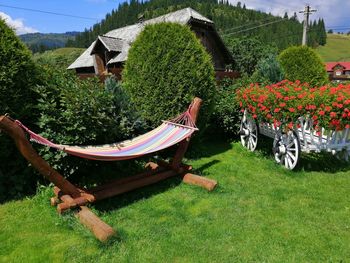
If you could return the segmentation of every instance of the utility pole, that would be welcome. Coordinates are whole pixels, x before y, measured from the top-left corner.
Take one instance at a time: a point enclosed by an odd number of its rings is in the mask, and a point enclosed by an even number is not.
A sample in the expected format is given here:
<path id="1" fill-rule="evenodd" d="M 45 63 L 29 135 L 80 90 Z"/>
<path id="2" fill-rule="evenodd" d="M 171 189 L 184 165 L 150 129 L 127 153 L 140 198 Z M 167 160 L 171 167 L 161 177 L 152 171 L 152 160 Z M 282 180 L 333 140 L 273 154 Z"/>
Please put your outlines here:
<path id="1" fill-rule="evenodd" d="M 302 45 L 307 45 L 307 35 L 309 20 L 309 15 L 312 13 L 318 11 L 314 9 L 312 11 L 309 4 L 307 4 L 304 9 L 304 11 L 300 11 L 299 13 L 304 13 L 303 30 Z"/>

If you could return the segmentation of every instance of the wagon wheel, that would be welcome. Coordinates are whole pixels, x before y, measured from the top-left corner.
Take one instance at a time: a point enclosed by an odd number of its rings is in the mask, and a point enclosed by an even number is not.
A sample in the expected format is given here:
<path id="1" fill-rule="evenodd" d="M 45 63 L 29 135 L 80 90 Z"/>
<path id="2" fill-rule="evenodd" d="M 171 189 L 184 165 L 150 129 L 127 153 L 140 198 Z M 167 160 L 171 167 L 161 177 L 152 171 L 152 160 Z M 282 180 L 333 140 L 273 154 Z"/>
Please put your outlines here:
<path id="1" fill-rule="evenodd" d="M 273 144 L 273 151 L 276 162 L 280 164 L 285 166 L 288 169 L 293 170 L 297 165 L 299 161 L 300 157 L 301 148 L 300 147 L 300 142 L 298 137 L 294 131 L 289 131 L 286 133 L 282 133 L 276 134 Z"/>
<path id="2" fill-rule="evenodd" d="M 255 120 L 250 117 L 245 110 L 243 117 L 242 118 L 240 130 L 240 136 L 242 145 L 251 151 L 253 151 L 256 149 L 258 142 L 258 127 L 256 124 Z"/>

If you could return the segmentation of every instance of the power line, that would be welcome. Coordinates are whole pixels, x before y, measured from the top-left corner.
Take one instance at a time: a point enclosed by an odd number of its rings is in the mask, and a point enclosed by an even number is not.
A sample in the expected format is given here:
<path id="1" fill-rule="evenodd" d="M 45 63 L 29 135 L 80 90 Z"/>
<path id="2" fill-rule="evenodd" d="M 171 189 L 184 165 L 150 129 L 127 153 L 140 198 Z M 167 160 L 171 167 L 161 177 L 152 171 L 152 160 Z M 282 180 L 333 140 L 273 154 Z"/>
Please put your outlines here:
<path id="1" fill-rule="evenodd" d="M 242 28 L 252 25 L 263 22 L 267 22 L 273 20 L 277 19 L 275 18 L 277 17 L 270 17 L 272 18 L 258 20 L 247 24 L 235 27 L 223 30 L 222 32 L 230 31 L 236 29 Z"/>
<path id="2" fill-rule="evenodd" d="M 60 16 L 70 17 L 75 18 L 83 19 L 92 20 L 96 21 L 100 19 L 95 18 L 80 16 L 73 15 L 69 14 L 60 13 L 48 11 L 35 9 L 19 7 L 17 6 L 12 6 L 0 4 L 1 7 L 3 7 L 22 10 L 33 12 L 43 13 L 48 14 Z"/>
<path id="3" fill-rule="evenodd" d="M 269 25 L 280 22 L 288 20 L 286 19 L 281 19 L 279 20 L 273 21 L 268 23 L 262 24 L 258 26 L 253 27 L 246 29 L 230 33 L 226 34 L 223 34 L 223 36 L 227 36 L 229 35 L 236 34 L 244 32 L 253 30 L 257 28 L 263 27 L 264 26 Z"/>

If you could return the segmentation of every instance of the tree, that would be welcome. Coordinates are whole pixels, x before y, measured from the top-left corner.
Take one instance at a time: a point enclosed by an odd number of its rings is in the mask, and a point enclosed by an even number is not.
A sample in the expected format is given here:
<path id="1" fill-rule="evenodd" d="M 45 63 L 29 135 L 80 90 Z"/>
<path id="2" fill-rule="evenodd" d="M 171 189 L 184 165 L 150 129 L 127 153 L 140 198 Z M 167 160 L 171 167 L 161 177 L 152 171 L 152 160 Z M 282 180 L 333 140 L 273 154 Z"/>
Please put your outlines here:
<path id="1" fill-rule="evenodd" d="M 330 29 L 326 32 L 329 34 L 333 34 L 333 30 L 331 29 Z"/>
<path id="2" fill-rule="evenodd" d="M 328 76 L 324 65 L 319 56 L 315 51 L 310 48 L 306 46 L 296 46 L 285 49 L 279 56 L 278 59 L 283 69 L 286 78 L 292 81 L 300 80 L 302 82 L 308 82 L 311 86 L 323 85 L 328 82 Z"/>
<path id="3" fill-rule="evenodd" d="M 159 23 L 161 24 L 147 25 L 137 38 L 129 51 L 127 61 L 123 73 L 124 88 L 129 92 L 132 101 L 143 117 L 151 126 L 155 126 L 159 124 L 161 120 L 168 119 L 184 111 L 195 95 L 202 98 L 204 103 L 201 112 L 202 121 L 209 117 L 214 100 L 215 86 L 213 65 L 210 57 L 203 46 L 194 34 L 189 27 L 171 23 Z"/>
<path id="4" fill-rule="evenodd" d="M 276 49 L 268 45 L 263 45 L 260 41 L 255 38 L 249 38 L 247 37 L 242 39 L 235 39 L 231 41 L 228 45 L 234 58 L 233 68 L 241 73 L 245 73 L 249 75 L 253 74 L 254 71 L 259 60 L 266 58 L 270 54 L 278 53 Z"/>

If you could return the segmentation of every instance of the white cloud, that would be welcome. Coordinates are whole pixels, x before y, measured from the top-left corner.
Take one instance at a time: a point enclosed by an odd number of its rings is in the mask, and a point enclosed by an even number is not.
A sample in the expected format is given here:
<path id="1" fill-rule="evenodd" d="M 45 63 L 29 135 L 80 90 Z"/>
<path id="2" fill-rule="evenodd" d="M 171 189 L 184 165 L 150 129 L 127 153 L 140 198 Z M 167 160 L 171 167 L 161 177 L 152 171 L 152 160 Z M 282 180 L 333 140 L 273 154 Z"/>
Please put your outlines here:
<path id="1" fill-rule="evenodd" d="M 0 12 L 0 19 L 3 19 L 9 27 L 10 27 L 15 30 L 16 34 L 19 35 L 29 33 L 33 33 L 38 32 L 38 30 L 24 25 L 23 21 L 24 20 L 20 18 L 16 19 L 13 19 L 8 15 L 2 12 Z"/>

